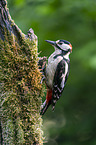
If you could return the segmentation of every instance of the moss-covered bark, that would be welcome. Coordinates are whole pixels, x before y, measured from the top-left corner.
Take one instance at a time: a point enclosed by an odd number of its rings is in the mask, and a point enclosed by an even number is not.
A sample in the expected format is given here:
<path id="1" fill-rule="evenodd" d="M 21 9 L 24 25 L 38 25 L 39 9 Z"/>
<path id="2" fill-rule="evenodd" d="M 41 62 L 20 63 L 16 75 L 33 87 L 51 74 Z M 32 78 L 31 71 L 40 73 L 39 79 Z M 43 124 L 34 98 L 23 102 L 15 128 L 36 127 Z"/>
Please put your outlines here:
<path id="1" fill-rule="evenodd" d="M 42 85 L 40 84 L 41 78 L 41 74 L 38 68 L 38 64 L 37 63 L 38 59 L 37 44 L 37 38 L 32 29 L 29 30 L 27 35 L 23 34 L 11 18 L 7 8 L 6 0 L 0 0 L 0 58 L 0 65 L 1 69 L 0 76 L 0 85 L 1 97 L 0 95 L 1 101 L 1 109 L 0 113 L 1 125 L 1 144 L 11 145 L 20 144 L 32 144 L 41 145 L 43 144 L 42 129 L 41 130 L 42 124 L 42 120 L 40 114 L 41 99 L 42 91 Z"/>

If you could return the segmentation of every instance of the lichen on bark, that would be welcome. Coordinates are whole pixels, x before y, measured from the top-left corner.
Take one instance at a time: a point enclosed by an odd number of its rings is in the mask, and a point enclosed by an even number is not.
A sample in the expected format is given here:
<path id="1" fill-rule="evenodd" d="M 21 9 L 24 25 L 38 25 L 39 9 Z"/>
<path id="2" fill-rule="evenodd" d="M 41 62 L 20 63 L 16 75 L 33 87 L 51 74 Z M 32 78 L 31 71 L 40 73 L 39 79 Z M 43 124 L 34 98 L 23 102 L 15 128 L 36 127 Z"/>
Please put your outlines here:
<path id="1" fill-rule="evenodd" d="M 1 144 L 8 144 L 12 145 L 19 144 L 31 144 L 42 145 L 43 143 L 42 119 L 40 115 L 41 97 L 43 92 L 42 91 L 42 86 L 40 83 L 42 75 L 41 74 L 37 64 L 38 60 L 37 36 L 36 36 L 31 28 L 26 36 L 18 27 L 11 18 L 7 7 L 7 3 L 6 0 L 1 0 L 0 3 L 0 55 L 1 59 L 0 64 L 1 69 L 0 76 L 0 81 L 1 101 L 0 99 L 1 105 L 0 117 L 1 121 Z"/>

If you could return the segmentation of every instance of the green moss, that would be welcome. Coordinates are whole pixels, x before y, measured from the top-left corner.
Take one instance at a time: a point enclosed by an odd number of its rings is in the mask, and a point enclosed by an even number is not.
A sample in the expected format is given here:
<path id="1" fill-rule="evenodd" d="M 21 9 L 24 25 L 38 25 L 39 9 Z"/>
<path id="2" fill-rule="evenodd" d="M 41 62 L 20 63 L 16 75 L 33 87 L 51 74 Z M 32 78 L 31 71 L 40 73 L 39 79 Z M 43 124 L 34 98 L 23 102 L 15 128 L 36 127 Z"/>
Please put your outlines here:
<path id="1" fill-rule="evenodd" d="M 5 34 L 5 41 L 0 40 L 0 51 L 1 63 L 0 61 L 1 70 L 0 79 L 2 83 L 1 84 L 1 108 L 2 126 L 4 143 L 7 144 L 33 144 L 33 142 L 35 142 L 40 145 L 44 144 L 43 143 L 43 136 L 42 138 L 43 133 L 41 128 L 42 126 L 42 121 L 41 117 L 39 113 L 41 104 L 42 89 L 42 85 L 40 84 L 41 78 L 41 74 L 38 68 L 37 61 L 37 55 L 38 57 L 37 49 L 37 45 L 35 40 L 31 41 L 29 39 L 22 39 L 23 41 L 22 45 L 18 45 L 20 44 L 16 42 L 15 35 L 13 38 L 13 33 L 11 36 L 8 32 L 6 36 Z"/>

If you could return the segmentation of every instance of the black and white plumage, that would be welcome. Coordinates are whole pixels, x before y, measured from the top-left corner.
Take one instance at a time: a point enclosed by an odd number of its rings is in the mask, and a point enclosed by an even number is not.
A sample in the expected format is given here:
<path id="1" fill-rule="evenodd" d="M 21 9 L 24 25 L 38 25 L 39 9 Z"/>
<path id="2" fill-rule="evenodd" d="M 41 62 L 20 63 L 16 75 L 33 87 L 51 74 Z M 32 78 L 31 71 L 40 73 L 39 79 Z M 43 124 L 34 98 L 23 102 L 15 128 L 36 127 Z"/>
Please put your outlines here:
<path id="1" fill-rule="evenodd" d="M 69 56 L 72 51 L 72 46 L 69 42 L 65 40 L 61 40 L 53 41 L 46 40 L 46 42 L 47 42 L 54 46 L 55 50 L 50 56 L 48 59 L 48 63 L 46 68 L 45 75 L 46 80 L 47 92 L 46 99 L 42 106 L 41 113 L 39 114 L 43 115 L 46 111 L 49 106 L 52 105 L 52 109 L 54 110 L 55 106 L 56 103 L 59 99 L 62 93 L 68 77 L 69 73 L 70 61 Z"/>

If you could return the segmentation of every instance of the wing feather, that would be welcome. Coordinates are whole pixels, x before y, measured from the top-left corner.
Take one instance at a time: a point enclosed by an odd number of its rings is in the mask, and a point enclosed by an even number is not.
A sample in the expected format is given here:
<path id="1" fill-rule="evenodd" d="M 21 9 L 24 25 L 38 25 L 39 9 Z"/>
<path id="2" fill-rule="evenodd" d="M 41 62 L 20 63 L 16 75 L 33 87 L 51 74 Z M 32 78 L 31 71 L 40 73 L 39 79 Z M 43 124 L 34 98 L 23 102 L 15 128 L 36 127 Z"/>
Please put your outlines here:
<path id="1" fill-rule="evenodd" d="M 57 66 L 56 71 L 54 77 L 52 95 L 52 108 L 54 111 L 55 105 L 57 101 L 60 97 L 62 93 L 66 82 L 69 74 L 69 63 L 67 62 L 63 59 L 62 59 Z"/>

